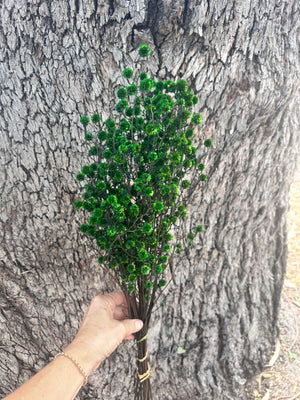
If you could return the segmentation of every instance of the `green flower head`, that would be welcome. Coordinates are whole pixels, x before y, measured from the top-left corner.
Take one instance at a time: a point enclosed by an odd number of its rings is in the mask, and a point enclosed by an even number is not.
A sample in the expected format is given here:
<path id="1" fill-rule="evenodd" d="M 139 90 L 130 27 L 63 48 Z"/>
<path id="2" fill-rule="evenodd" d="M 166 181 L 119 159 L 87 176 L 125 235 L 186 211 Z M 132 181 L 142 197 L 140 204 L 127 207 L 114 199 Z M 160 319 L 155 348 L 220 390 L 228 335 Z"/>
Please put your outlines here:
<path id="1" fill-rule="evenodd" d="M 123 88 L 120 88 L 117 92 L 117 97 L 120 99 L 125 99 L 127 95 L 127 93 L 126 89 L 122 87 Z"/>
<path id="2" fill-rule="evenodd" d="M 144 183 L 152 181 L 151 180 L 151 175 L 148 173 L 144 173 L 141 178 L 142 178 L 142 179 Z"/>
<path id="3" fill-rule="evenodd" d="M 153 264 L 154 263 L 156 259 L 155 255 L 151 254 L 149 254 L 148 257 L 147 261 L 149 264 Z"/>
<path id="4" fill-rule="evenodd" d="M 119 101 L 116 106 L 116 110 L 118 113 L 122 113 L 126 108 L 128 106 L 128 102 L 124 99 L 123 99 Z"/>
<path id="5" fill-rule="evenodd" d="M 83 202 L 79 200 L 76 200 L 73 204 L 74 208 L 78 210 L 82 208 L 83 204 Z"/>
<path id="6" fill-rule="evenodd" d="M 117 204 L 117 197 L 114 195 L 109 195 L 107 199 L 108 204 L 112 205 Z"/>
<path id="7" fill-rule="evenodd" d="M 125 115 L 128 117 L 132 117 L 134 113 L 134 109 L 132 107 L 128 107 L 125 112 Z"/>
<path id="8" fill-rule="evenodd" d="M 94 146 L 90 148 L 89 153 L 89 154 L 93 156 L 98 154 L 98 148 L 95 146 Z"/>
<path id="9" fill-rule="evenodd" d="M 87 175 L 88 173 L 89 175 L 90 170 L 89 166 L 85 165 L 81 168 L 81 171 L 82 173 Z"/>
<path id="10" fill-rule="evenodd" d="M 147 73 L 143 72 L 140 74 L 140 80 L 148 79 L 147 78 Z"/>
<path id="11" fill-rule="evenodd" d="M 93 216 L 96 217 L 101 217 L 103 214 L 103 210 L 100 208 L 96 208 L 93 213 Z"/>
<path id="12" fill-rule="evenodd" d="M 76 175 L 76 180 L 81 181 L 83 181 L 85 177 L 86 176 L 82 173 L 80 173 Z"/>
<path id="13" fill-rule="evenodd" d="M 155 85 L 158 90 L 161 91 L 163 90 L 164 86 L 164 82 L 162 81 L 157 81 Z"/>
<path id="14" fill-rule="evenodd" d="M 110 236 L 112 237 L 116 235 L 116 229 L 115 227 L 111 227 L 107 229 L 107 233 L 109 237 Z"/>
<path id="15" fill-rule="evenodd" d="M 94 171 L 98 170 L 97 169 L 97 164 L 96 163 L 92 163 L 90 166 L 90 168 Z"/>
<path id="16" fill-rule="evenodd" d="M 85 126 L 86 126 L 90 123 L 90 119 L 86 116 L 82 116 L 80 119 L 81 124 Z"/>
<path id="17" fill-rule="evenodd" d="M 125 159 L 123 158 L 122 154 L 116 154 L 114 157 L 115 162 L 119 165 L 121 165 L 125 163 Z"/>
<path id="18" fill-rule="evenodd" d="M 156 202 L 153 204 L 153 208 L 155 212 L 160 213 L 164 208 L 164 207 L 163 203 L 159 201 L 160 202 Z"/>
<path id="19" fill-rule="evenodd" d="M 171 251 L 172 247 L 170 244 L 166 244 L 163 246 L 163 250 L 168 253 Z"/>
<path id="20" fill-rule="evenodd" d="M 128 95 L 132 95 L 136 94 L 137 90 L 137 88 L 135 84 L 132 84 L 127 86 L 127 91 Z"/>
<path id="21" fill-rule="evenodd" d="M 191 119 L 191 123 L 194 124 L 198 124 L 202 123 L 202 116 L 199 114 L 194 114 Z"/>
<path id="22" fill-rule="evenodd" d="M 181 243 L 177 244 L 175 251 L 175 253 L 180 254 L 181 254 L 183 247 Z"/>
<path id="23" fill-rule="evenodd" d="M 203 232 L 203 230 L 204 230 L 202 225 L 197 225 L 195 229 L 197 233 Z"/>
<path id="24" fill-rule="evenodd" d="M 162 265 L 156 265 L 154 268 L 154 270 L 155 274 L 159 275 L 163 272 L 163 268 Z"/>
<path id="25" fill-rule="evenodd" d="M 97 136 L 100 141 L 105 141 L 106 139 L 106 132 L 102 130 L 102 131 L 99 132 Z"/>
<path id="26" fill-rule="evenodd" d="M 101 118 L 99 114 L 93 114 L 92 118 L 92 122 L 95 123 L 99 123 L 101 119 Z"/>
<path id="27" fill-rule="evenodd" d="M 159 283 L 158 284 L 159 289 L 160 288 L 166 285 L 166 280 L 164 279 L 160 279 Z"/>
<path id="28" fill-rule="evenodd" d="M 179 80 L 177 80 L 176 85 L 176 90 L 180 92 L 183 92 L 187 90 L 188 86 L 186 81 L 181 79 Z"/>
<path id="29" fill-rule="evenodd" d="M 127 268 L 127 270 L 130 274 L 134 272 L 135 270 L 135 265 L 131 263 L 132 264 L 128 264 L 126 270 Z"/>
<path id="30" fill-rule="evenodd" d="M 143 191 L 143 192 L 146 197 L 152 197 L 154 193 L 154 192 L 152 188 L 153 187 L 145 187 Z"/>
<path id="31" fill-rule="evenodd" d="M 209 147 L 213 146 L 212 145 L 212 140 L 210 139 L 206 139 L 204 142 L 204 146 Z"/>
<path id="32" fill-rule="evenodd" d="M 90 133 L 86 133 L 85 136 L 85 140 L 90 141 L 93 139 L 93 135 Z"/>
<path id="33" fill-rule="evenodd" d="M 132 216 L 137 217 L 139 214 L 139 206 L 135 204 L 134 203 L 131 207 L 130 205 L 129 212 Z"/>
<path id="34" fill-rule="evenodd" d="M 168 262 L 168 257 L 166 255 L 162 255 L 164 256 L 160 256 L 158 259 L 158 262 L 163 264 Z"/>
<path id="35" fill-rule="evenodd" d="M 142 227 L 142 232 L 146 234 L 150 234 L 153 230 L 153 228 L 151 224 L 149 223 L 144 223 Z"/>
<path id="36" fill-rule="evenodd" d="M 108 169 L 108 163 L 104 162 L 100 163 L 98 166 L 98 170 L 101 171 L 107 171 Z"/>
<path id="37" fill-rule="evenodd" d="M 150 90 L 152 86 L 151 84 L 152 80 L 147 78 L 145 79 L 143 79 L 140 84 L 140 89 L 141 91 L 145 91 L 146 92 Z"/>
<path id="38" fill-rule="evenodd" d="M 156 124 L 155 124 L 151 122 L 147 124 L 145 128 L 146 132 L 148 135 L 152 135 L 152 134 L 156 133 L 157 129 Z"/>
<path id="39" fill-rule="evenodd" d="M 146 45 L 141 45 L 139 49 L 139 53 L 140 57 L 146 57 L 150 55 L 150 48 Z"/>
<path id="40" fill-rule="evenodd" d="M 138 253 L 138 256 L 139 260 L 144 260 L 148 258 L 148 252 L 143 248 L 141 248 Z"/>
<path id="41" fill-rule="evenodd" d="M 87 233 L 89 236 L 93 236 L 94 237 L 96 232 L 95 228 L 92 226 L 88 226 Z"/>
<path id="42" fill-rule="evenodd" d="M 195 238 L 195 234 L 191 232 L 189 234 L 188 232 L 187 238 L 191 240 L 193 240 Z"/>
<path id="43" fill-rule="evenodd" d="M 145 289 L 147 290 L 151 290 L 153 286 L 153 283 L 150 281 L 146 281 L 145 284 Z"/>
<path id="44" fill-rule="evenodd" d="M 108 149 L 106 149 L 103 153 L 103 157 L 107 159 L 111 159 L 112 157 L 112 152 Z"/>
<path id="45" fill-rule="evenodd" d="M 164 237 L 166 241 L 171 241 L 173 239 L 173 235 L 169 233 L 167 233 Z M 163 257 L 165 257 L 164 255 Z"/>
<path id="46" fill-rule="evenodd" d="M 192 161 L 188 159 L 186 159 L 183 164 L 184 167 L 187 168 L 191 168 L 192 166 Z"/>
<path id="47" fill-rule="evenodd" d="M 128 278 L 128 281 L 131 282 L 135 282 L 137 279 L 137 275 L 135 274 L 130 274 Z"/>
<path id="48" fill-rule="evenodd" d="M 82 233 L 86 233 L 88 229 L 89 226 L 86 224 L 81 224 L 79 229 Z"/>
<path id="49" fill-rule="evenodd" d="M 148 155 L 148 160 L 149 162 L 153 162 L 157 160 L 158 158 L 158 157 L 157 153 L 153 151 L 154 152 L 150 152 Z"/>
<path id="50" fill-rule="evenodd" d="M 164 88 L 166 91 L 167 92 L 175 92 L 176 88 L 176 84 L 170 80 L 167 80 L 164 84 Z"/>
<path id="51" fill-rule="evenodd" d="M 150 271 L 150 267 L 147 265 L 142 265 L 141 270 L 141 274 L 144 275 L 148 275 Z"/>
<path id="52" fill-rule="evenodd" d="M 115 121 L 112 119 L 108 119 L 110 120 L 106 121 L 106 126 L 108 129 L 112 129 L 115 128 Z"/>
<path id="53" fill-rule="evenodd" d="M 120 123 L 120 128 L 121 130 L 127 132 L 125 131 L 130 131 L 131 127 L 131 123 L 126 120 L 127 119 L 122 119 Z"/>
<path id="54" fill-rule="evenodd" d="M 194 134 L 194 133 L 193 129 L 189 128 L 188 128 L 185 133 L 186 138 L 189 138 L 193 136 Z"/>
<path id="55" fill-rule="evenodd" d="M 97 218 L 93 216 L 89 218 L 88 221 L 91 226 L 95 226 L 97 223 Z"/>
<path id="56" fill-rule="evenodd" d="M 132 283 L 130 283 L 127 288 L 130 293 L 133 293 L 135 290 L 135 285 Z"/>
<path id="57" fill-rule="evenodd" d="M 127 78 L 125 79 L 130 79 L 133 75 L 133 70 L 129 68 L 125 68 L 127 69 L 124 69 L 122 73 L 123 77 Z"/>
<path id="58" fill-rule="evenodd" d="M 185 189 L 189 187 L 190 187 L 190 182 L 187 180 L 183 180 L 182 183 L 182 188 Z"/>

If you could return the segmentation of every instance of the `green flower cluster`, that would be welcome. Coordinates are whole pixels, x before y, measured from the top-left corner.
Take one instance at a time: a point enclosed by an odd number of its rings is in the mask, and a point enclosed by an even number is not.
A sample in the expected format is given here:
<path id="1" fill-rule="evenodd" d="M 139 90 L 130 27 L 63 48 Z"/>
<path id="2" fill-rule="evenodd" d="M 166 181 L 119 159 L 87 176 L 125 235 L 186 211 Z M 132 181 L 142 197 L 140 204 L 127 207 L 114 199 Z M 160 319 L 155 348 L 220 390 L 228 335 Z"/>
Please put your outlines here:
<path id="1" fill-rule="evenodd" d="M 74 206 L 77 210 L 84 209 L 90 214 L 88 221 L 80 226 L 80 231 L 95 240 L 101 252 L 98 262 L 107 266 L 118 274 L 124 289 L 131 293 L 144 288 L 146 300 L 155 297 L 156 291 L 166 285 L 163 275 L 168 263 L 168 254 L 173 249 L 170 243 L 173 238 L 169 231 L 177 221 L 187 216 L 185 205 L 180 203 L 180 193 L 191 186 L 191 182 L 183 177 L 193 168 L 198 174 L 199 181 L 205 181 L 204 166 L 196 157 L 196 150 L 191 139 L 194 135 L 195 126 L 202 122 L 202 115 L 192 112 L 192 108 L 198 101 L 197 97 L 188 90 L 187 82 L 182 79 L 175 81 L 156 81 L 149 78 L 146 72 L 140 73 L 138 82 L 129 82 L 133 75 L 133 69 L 127 68 L 121 73 L 127 81 L 125 86 L 118 89 L 116 93 L 118 100 L 116 107 L 119 116 L 116 120 L 111 118 L 101 125 L 101 117 L 95 113 L 91 119 L 94 124 L 98 124 L 98 131 L 94 134 L 86 131 L 91 122 L 89 117 L 83 116 L 79 119 L 85 130 L 84 136 L 89 146 L 88 154 L 93 159 L 89 165 L 84 165 L 76 176 L 77 181 L 86 182 L 81 200 L 76 200 Z M 147 57 L 150 53 L 149 47 L 143 44 L 139 50 L 140 57 Z M 203 228 L 199 225 L 188 236 L 189 244 L 195 238 L 195 234 L 202 232 Z M 174 247 L 175 253 L 181 253 L 183 246 L 179 243 Z M 207 138 L 203 144 L 207 147 L 212 147 L 212 141 Z"/>

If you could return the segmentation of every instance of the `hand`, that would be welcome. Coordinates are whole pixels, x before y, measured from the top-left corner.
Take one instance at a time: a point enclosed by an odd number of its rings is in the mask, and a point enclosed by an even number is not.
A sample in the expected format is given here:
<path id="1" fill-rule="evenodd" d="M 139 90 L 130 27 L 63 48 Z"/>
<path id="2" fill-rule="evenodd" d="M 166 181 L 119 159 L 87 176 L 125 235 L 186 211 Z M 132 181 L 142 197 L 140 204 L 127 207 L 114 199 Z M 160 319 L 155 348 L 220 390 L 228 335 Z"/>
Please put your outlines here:
<path id="1" fill-rule="evenodd" d="M 111 354 L 124 339 L 134 339 L 133 334 L 142 328 L 143 322 L 137 319 L 128 319 L 128 308 L 125 296 L 121 290 L 104 295 L 99 295 L 93 298 L 86 312 L 82 323 L 74 340 L 64 351 L 73 356 L 88 374 L 97 369 L 102 361 Z"/>

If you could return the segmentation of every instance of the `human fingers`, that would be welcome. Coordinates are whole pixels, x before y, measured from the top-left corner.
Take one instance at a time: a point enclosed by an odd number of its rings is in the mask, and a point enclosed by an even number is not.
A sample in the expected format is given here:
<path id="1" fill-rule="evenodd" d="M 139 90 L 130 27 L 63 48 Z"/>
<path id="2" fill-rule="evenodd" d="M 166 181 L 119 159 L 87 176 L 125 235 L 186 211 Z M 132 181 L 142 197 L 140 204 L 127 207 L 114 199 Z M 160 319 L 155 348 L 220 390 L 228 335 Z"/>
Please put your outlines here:
<path id="1" fill-rule="evenodd" d="M 117 320 L 122 320 L 127 319 L 129 318 L 129 314 L 127 306 L 117 306 L 113 312 L 113 318 Z"/>
<path id="2" fill-rule="evenodd" d="M 134 335 L 131 334 L 131 335 L 125 337 L 124 340 L 129 340 L 134 339 Z"/>
<path id="3" fill-rule="evenodd" d="M 123 325 L 124 329 L 125 327 L 124 339 L 129 336 L 141 330 L 143 326 L 143 322 L 141 320 L 137 319 L 126 319 L 119 322 Z"/>
<path id="4" fill-rule="evenodd" d="M 129 313 L 129 309 L 126 302 L 126 304 L 119 306 L 117 306 L 113 312 L 113 318 L 117 319 L 118 320 L 127 319 L 130 317 Z M 135 303 L 136 305 L 138 311 L 139 309 L 139 303 L 138 298 L 135 299 Z M 132 298 L 130 299 L 132 306 L 133 309 L 133 302 L 134 300 Z"/>
<path id="5" fill-rule="evenodd" d="M 102 301 L 104 306 L 108 308 L 111 312 L 112 311 L 118 306 L 122 306 L 123 305 L 127 306 L 127 301 L 125 295 L 122 290 L 117 291 L 113 292 L 104 295 L 100 295 Z"/>

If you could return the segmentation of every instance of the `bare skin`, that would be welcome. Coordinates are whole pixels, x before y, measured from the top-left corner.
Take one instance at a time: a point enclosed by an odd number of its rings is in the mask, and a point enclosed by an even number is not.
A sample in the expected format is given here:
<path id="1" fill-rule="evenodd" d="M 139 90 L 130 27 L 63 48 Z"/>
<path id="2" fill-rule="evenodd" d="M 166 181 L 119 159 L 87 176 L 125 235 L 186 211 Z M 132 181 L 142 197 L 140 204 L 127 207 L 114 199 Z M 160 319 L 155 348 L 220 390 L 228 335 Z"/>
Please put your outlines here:
<path id="1" fill-rule="evenodd" d="M 142 321 L 134 319 L 128 319 L 128 309 L 126 299 L 122 291 L 118 291 L 104 295 L 99 295 L 93 298 L 86 312 L 82 323 L 74 340 L 63 351 L 74 358 L 88 375 L 99 367 L 102 361 L 113 352 L 124 339 L 134 339 L 133 334 L 141 329 L 143 325 Z M 2 400 L 73 400 L 84 383 L 85 379 L 79 370 L 69 358 L 60 355 L 14 392 Z"/>

